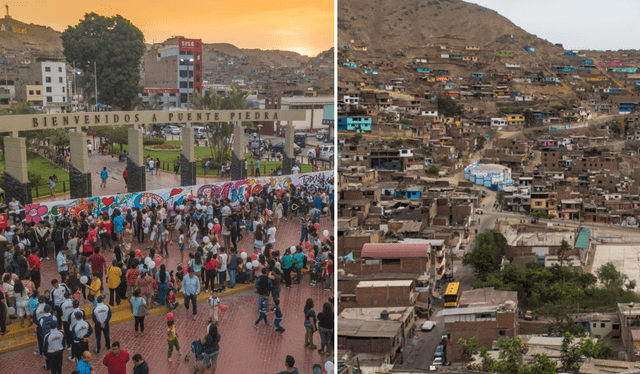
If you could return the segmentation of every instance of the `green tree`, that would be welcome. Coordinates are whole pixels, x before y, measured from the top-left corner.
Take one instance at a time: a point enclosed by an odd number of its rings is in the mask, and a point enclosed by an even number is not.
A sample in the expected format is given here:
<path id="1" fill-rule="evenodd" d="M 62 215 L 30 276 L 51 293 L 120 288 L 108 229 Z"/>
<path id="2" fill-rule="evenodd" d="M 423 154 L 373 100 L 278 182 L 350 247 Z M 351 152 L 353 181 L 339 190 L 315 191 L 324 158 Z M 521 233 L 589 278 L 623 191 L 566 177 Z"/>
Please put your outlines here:
<path id="1" fill-rule="evenodd" d="M 458 340 L 458 344 L 462 346 L 462 353 L 465 358 L 465 362 L 469 361 L 473 354 L 477 349 L 478 343 L 476 337 L 471 337 L 468 342 L 464 339 L 460 339 Z"/>
<path id="2" fill-rule="evenodd" d="M 580 346 L 580 352 L 581 356 L 588 358 L 605 359 L 613 359 L 615 352 L 612 346 L 607 342 L 603 340 L 599 340 L 597 343 L 590 337 L 581 339 Z"/>
<path id="3" fill-rule="evenodd" d="M 447 117 L 451 117 L 458 116 L 462 114 L 464 110 L 464 106 L 455 102 L 452 97 L 446 97 L 439 94 L 436 99 L 437 104 L 438 112 Z"/>
<path id="4" fill-rule="evenodd" d="M 500 349 L 499 358 L 491 368 L 491 372 L 494 372 L 502 374 L 518 374 L 521 370 L 520 360 L 521 356 L 527 352 L 528 348 L 520 337 L 516 337 L 512 339 L 507 339 L 504 337 L 500 337 L 498 342 Z"/>
<path id="5" fill-rule="evenodd" d="M 574 337 L 571 333 L 567 333 L 562 341 L 560 358 L 562 366 L 562 370 L 565 372 L 577 372 L 579 369 L 579 363 L 581 358 L 580 345 L 578 344 L 574 344 Z"/>
<path id="6" fill-rule="evenodd" d="M 485 280 L 489 274 L 499 269 L 503 257 L 506 253 L 507 243 L 506 238 L 499 232 L 495 230 L 488 230 L 478 235 L 476 239 L 473 250 L 465 254 L 463 258 L 463 265 L 470 265 L 474 267 L 474 272 L 480 280 Z"/>
<path id="7" fill-rule="evenodd" d="M 571 249 L 571 248 L 568 242 L 564 239 L 562 239 L 561 244 L 561 245 L 557 250 L 558 261 L 559 265 L 562 269 L 562 267 L 566 266 L 564 265 L 571 266 L 571 261 L 569 257 L 568 253 Z"/>
<path id="8" fill-rule="evenodd" d="M 632 290 L 635 288 L 636 284 L 635 280 L 629 280 L 628 276 L 618 271 L 612 262 L 608 262 L 596 270 L 596 274 L 600 282 L 604 286 L 607 291 L 608 299 L 610 304 L 618 298 L 623 293 L 623 286 L 626 286 L 627 290 Z"/>
<path id="9" fill-rule="evenodd" d="M 486 137 L 481 135 L 477 135 L 476 138 L 477 149 L 479 150 L 483 149 L 486 142 Z"/>
<path id="10" fill-rule="evenodd" d="M 521 369 L 521 374 L 555 374 L 557 373 L 555 361 L 552 360 L 545 355 L 547 354 L 541 354 L 535 356 L 533 363 L 527 365 L 523 365 Z"/>
<path id="11" fill-rule="evenodd" d="M 430 164 L 432 165 L 429 165 L 427 172 L 430 174 L 434 175 L 438 175 L 440 171 L 440 167 L 439 166 L 435 164 Z"/>
<path id="12" fill-rule="evenodd" d="M 136 99 L 140 89 L 138 84 L 140 80 L 139 65 L 145 50 L 144 37 L 143 33 L 128 20 L 119 15 L 111 17 L 101 16 L 95 13 L 88 13 L 80 23 L 74 27 L 70 26 L 61 35 L 64 52 L 67 61 L 83 71 L 83 75 L 92 87 L 84 91 L 91 94 L 95 91 L 93 86 L 94 70 L 94 63 L 96 63 L 99 97 L 99 101 L 115 108 L 126 110 L 132 109 L 136 103 Z"/>
<path id="13" fill-rule="evenodd" d="M 505 199 L 505 192 L 503 191 L 498 191 L 496 195 L 496 200 L 500 205 L 502 207 L 504 203 Z"/>

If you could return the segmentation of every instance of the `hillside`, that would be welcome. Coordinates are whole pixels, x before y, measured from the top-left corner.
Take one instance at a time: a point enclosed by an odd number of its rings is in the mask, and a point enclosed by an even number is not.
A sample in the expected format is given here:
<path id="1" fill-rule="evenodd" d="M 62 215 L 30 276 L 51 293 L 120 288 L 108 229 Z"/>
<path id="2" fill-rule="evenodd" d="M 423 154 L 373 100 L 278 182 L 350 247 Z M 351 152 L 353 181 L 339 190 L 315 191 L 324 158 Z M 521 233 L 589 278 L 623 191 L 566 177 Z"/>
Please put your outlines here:
<path id="1" fill-rule="evenodd" d="M 27 50 L 52 51 L 62 51 L 62 43 L 60 37 L 61 33 L 48 27 L 24 23 L 10 17 L 5 17 L 0 20 L 0 45 L 6 51 L 22 52 Z M 9 31 L 9 26 L 11 26 L 12 31 Z"/>

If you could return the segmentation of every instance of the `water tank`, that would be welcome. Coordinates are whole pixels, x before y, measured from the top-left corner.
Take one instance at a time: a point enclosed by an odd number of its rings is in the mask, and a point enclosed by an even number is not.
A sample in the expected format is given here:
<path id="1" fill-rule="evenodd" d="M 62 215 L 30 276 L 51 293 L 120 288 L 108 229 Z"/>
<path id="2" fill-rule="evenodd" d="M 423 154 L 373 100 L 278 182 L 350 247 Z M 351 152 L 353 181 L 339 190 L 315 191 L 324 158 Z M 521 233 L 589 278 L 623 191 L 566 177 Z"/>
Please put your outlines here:
<path id="1" fill-rule="evenodd" d="M 383 310 L 380 315 L 380 318 L 383 320 L 388 320 L 389 318 L 389 312 L 387 310 Z"/>

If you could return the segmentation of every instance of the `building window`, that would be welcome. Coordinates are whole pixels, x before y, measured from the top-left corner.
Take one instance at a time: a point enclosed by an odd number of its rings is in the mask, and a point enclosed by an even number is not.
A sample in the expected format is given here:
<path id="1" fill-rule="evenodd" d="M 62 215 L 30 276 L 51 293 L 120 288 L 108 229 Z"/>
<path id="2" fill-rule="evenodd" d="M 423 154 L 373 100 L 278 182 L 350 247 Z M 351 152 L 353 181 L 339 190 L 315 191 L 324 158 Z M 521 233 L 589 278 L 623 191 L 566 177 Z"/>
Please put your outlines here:
<path id="1" fill-rule="evenodd" d="M 499 336 L 506 336 L 506 330 L 499 330 Z"/>
<path id="2" fill-rule="evenodd" d="M 65 88 L 63 85 L 62 90 L 62 92 L 65 93 Z"/>
<path id="3" fill-rule="evenodd" d="M 45 82 L 47 83 L 51 83 L 51 77 L 45 77 Z"/>
<path id="4" fill-rule="evenodd" d="M 59 77 L 59 83 L 63 84 L 61 83 L 63 83 L 63 78 L 61 77 Z"/>
<path id="5" fill-rule="evenodd" d="M 66 102 L 66 97 L 63 96 L 62 99 L 63 102 Z"/>
<path id="6" fill-rule="evenodd" d="M 397 258 L 393 259 L 382 259 L 382 264 L 385 265 L 389 265 L 398 264 L 398 266 L 401 262 L 401 259 Z"/>
<path id="7" fill-rule="evenodd" d="M 41 91 L 40 90 L 36 90 L 36 95 L 41 95 Z"/>
<path id="8" fill-rule="evenodd" d="M 51 68 L 47 66 L 46 68 L 45 66 L 45 72 L 50 72 L 51 70 Z"/>
<path id="9" fill-rule="evenodd" d="M 195 66 L 195 71 L 200 71 L 200 65 L 198 64 L 196 65 Z"/>
<path id="10" fill-rule="evenodd" d="M 58 67 L 58 72 L 62 72 L 62 67 Z"/>
<path id="11" fill-rule="evenodd" d="M 593 328 L 596 328 L 597 327 L 597 323 L 593 323 Z"/>
<path id="12" fill-rule="evenodd" d="M 29 90 L 29 95 L 33 95 L 34 93 L 34 91 L 33 90 Z"/>
<path id="13" fill-rule="evenodd" d="M 605 323 L 601 323 L 600 326 L 601 328 L 605 328 Z"/>
<path id="14" fill-rule="evenodd" d="M 46 87 L 46 91 L 47 93 L 51 93 L 52 91 L 52 87 Z"/>
<path id="15" fill-rule="evenodd" d="M 53 100 L 52 96 L 47 96 L 46 99 L 47 103 L 51 103 L 53 102 L 52 98 Z"/>

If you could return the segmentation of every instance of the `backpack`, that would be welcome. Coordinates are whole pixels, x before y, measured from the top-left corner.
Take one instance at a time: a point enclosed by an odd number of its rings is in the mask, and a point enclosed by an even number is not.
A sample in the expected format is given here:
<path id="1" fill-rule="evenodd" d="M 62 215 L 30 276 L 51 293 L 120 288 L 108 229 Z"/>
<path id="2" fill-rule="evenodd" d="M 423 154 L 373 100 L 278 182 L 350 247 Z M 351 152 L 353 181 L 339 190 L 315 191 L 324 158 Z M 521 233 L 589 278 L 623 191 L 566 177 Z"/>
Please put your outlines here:
<path id="1" fill-rule="evenodd" d="M 40 318 L 39 324 L 42 330 L 42 336 L 46 336 L 50 331 L 51 330 L 50 326 L 51 322 L 54 322 L 54 317 L 52 314 L 48 316 L 44 316 Z"/>

